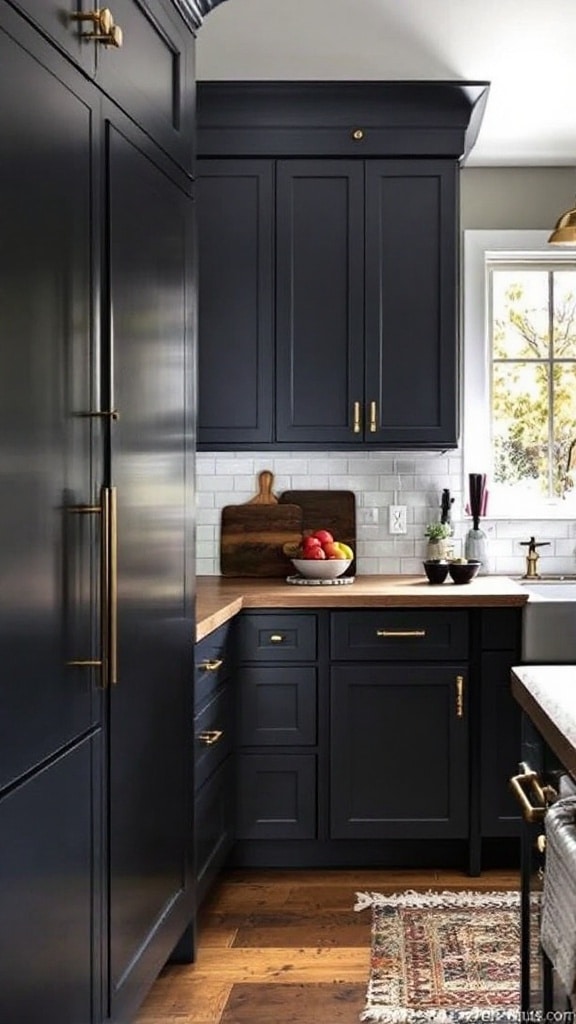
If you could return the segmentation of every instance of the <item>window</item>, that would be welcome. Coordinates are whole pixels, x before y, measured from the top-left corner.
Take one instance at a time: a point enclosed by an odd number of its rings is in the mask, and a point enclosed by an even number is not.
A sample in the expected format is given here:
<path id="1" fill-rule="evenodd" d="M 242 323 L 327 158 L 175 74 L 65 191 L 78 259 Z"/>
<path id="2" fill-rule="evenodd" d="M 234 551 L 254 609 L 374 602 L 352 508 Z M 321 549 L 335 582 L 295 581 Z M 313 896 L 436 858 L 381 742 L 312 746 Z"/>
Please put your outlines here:
<path id="1" fill-rule="evenodd" d="M 574 515 L 576 511 L 576 253 L 547 246 L 545 233 L 521 232 L 465 232 L 464 404 L 464 472 L 486 472 L 490 483 L 489 515 L 534 518 Z"/>

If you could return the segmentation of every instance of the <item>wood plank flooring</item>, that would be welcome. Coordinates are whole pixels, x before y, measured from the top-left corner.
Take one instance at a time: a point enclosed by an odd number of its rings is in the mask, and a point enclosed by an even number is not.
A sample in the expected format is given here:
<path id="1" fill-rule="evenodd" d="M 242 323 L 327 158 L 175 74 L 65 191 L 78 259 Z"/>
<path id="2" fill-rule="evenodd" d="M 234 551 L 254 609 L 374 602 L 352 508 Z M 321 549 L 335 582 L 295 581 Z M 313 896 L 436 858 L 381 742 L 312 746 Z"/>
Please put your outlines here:
<path id="1" fill-rule="evenodd" d="M 390 892 L 407 889 L 519 889 L 519 875 L 513 871 L 486 871 L 477 879 L 455 871 L 339 870 L 237 870 L 226 873 L 201 914 L 198 958 L 194 965 L 168 965 L 154 985 L 134 1024 L 356 1024 L 364 1004 L 369 965 L 371 916 L 369 910 L 354 912 L 355 894 L 359 891 Z"/>

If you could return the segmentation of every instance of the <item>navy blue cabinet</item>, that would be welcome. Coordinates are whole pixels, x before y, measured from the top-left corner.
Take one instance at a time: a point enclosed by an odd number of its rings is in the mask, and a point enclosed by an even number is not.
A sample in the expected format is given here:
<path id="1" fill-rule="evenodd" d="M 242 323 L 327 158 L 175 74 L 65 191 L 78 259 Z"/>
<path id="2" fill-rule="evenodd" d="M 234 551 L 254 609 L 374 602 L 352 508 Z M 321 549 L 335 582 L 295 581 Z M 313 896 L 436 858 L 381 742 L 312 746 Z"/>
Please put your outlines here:
<path id="1" fill-rule="evenodd" d="M 487 93 L 482 84 L 444 83 L 215 83 L 198 83 L 199 260 L 200 288 L 199 327 L 199 446 L 206 449 L 247 448 L 250 444 L 277 449 L 447 449 L 458 444 L 458 251 L 459 159 L 470 147 L 469 120 L 477 131 L 481 117 L 470 115 Z"/>

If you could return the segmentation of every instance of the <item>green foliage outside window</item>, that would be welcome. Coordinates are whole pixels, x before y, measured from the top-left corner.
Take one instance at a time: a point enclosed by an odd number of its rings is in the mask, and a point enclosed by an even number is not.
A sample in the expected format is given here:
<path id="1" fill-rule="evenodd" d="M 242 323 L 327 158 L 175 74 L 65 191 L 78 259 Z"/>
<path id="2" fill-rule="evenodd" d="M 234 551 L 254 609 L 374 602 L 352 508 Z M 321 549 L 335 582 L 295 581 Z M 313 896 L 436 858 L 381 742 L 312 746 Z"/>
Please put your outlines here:
<path id="1" fill-rule="evenodd" d="M 576 270 L 515 267 L 491 269 L 492 385 L 492 434 L 494 462 L 493 473 L 496 484 L 520 485 L 542 498 L 563 498 L 574 486 L 576 475 Z"/>

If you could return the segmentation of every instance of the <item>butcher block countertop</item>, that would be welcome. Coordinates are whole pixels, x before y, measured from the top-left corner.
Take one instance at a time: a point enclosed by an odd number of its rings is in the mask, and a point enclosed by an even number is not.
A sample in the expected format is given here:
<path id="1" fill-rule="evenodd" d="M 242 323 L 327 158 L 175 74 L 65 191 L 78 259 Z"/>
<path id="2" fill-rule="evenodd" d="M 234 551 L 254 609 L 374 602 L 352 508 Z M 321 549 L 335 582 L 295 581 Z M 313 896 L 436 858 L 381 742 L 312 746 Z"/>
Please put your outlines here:
<path id="1" fill-rule="evenodd" d="M 499 576 L 478 577 L 468 584 L 458 585 L 449 582 L 439 585 L 432 585 L 422 576 L 399 576 L 369 575 L 358 576 L 349 584 L 311 586 L 287 584 L 283 579 L 224 578 L 217 576 L 201 576 L 197 578 L 196 625 L 196 639 L 200 640 L 231 618 L 243 608 L 271 608 L 282 609 L 407 607 L 500 607 L 523 606 L 529 597 L 526 589 L 509 577 Z"/>
<path id="2" fill-rule="evenodd" d="M 567 771 L 576 777 L 576 665 L 533 665 L 512 668 L 512 694 L 533 723 L 545 741 Z"/>

